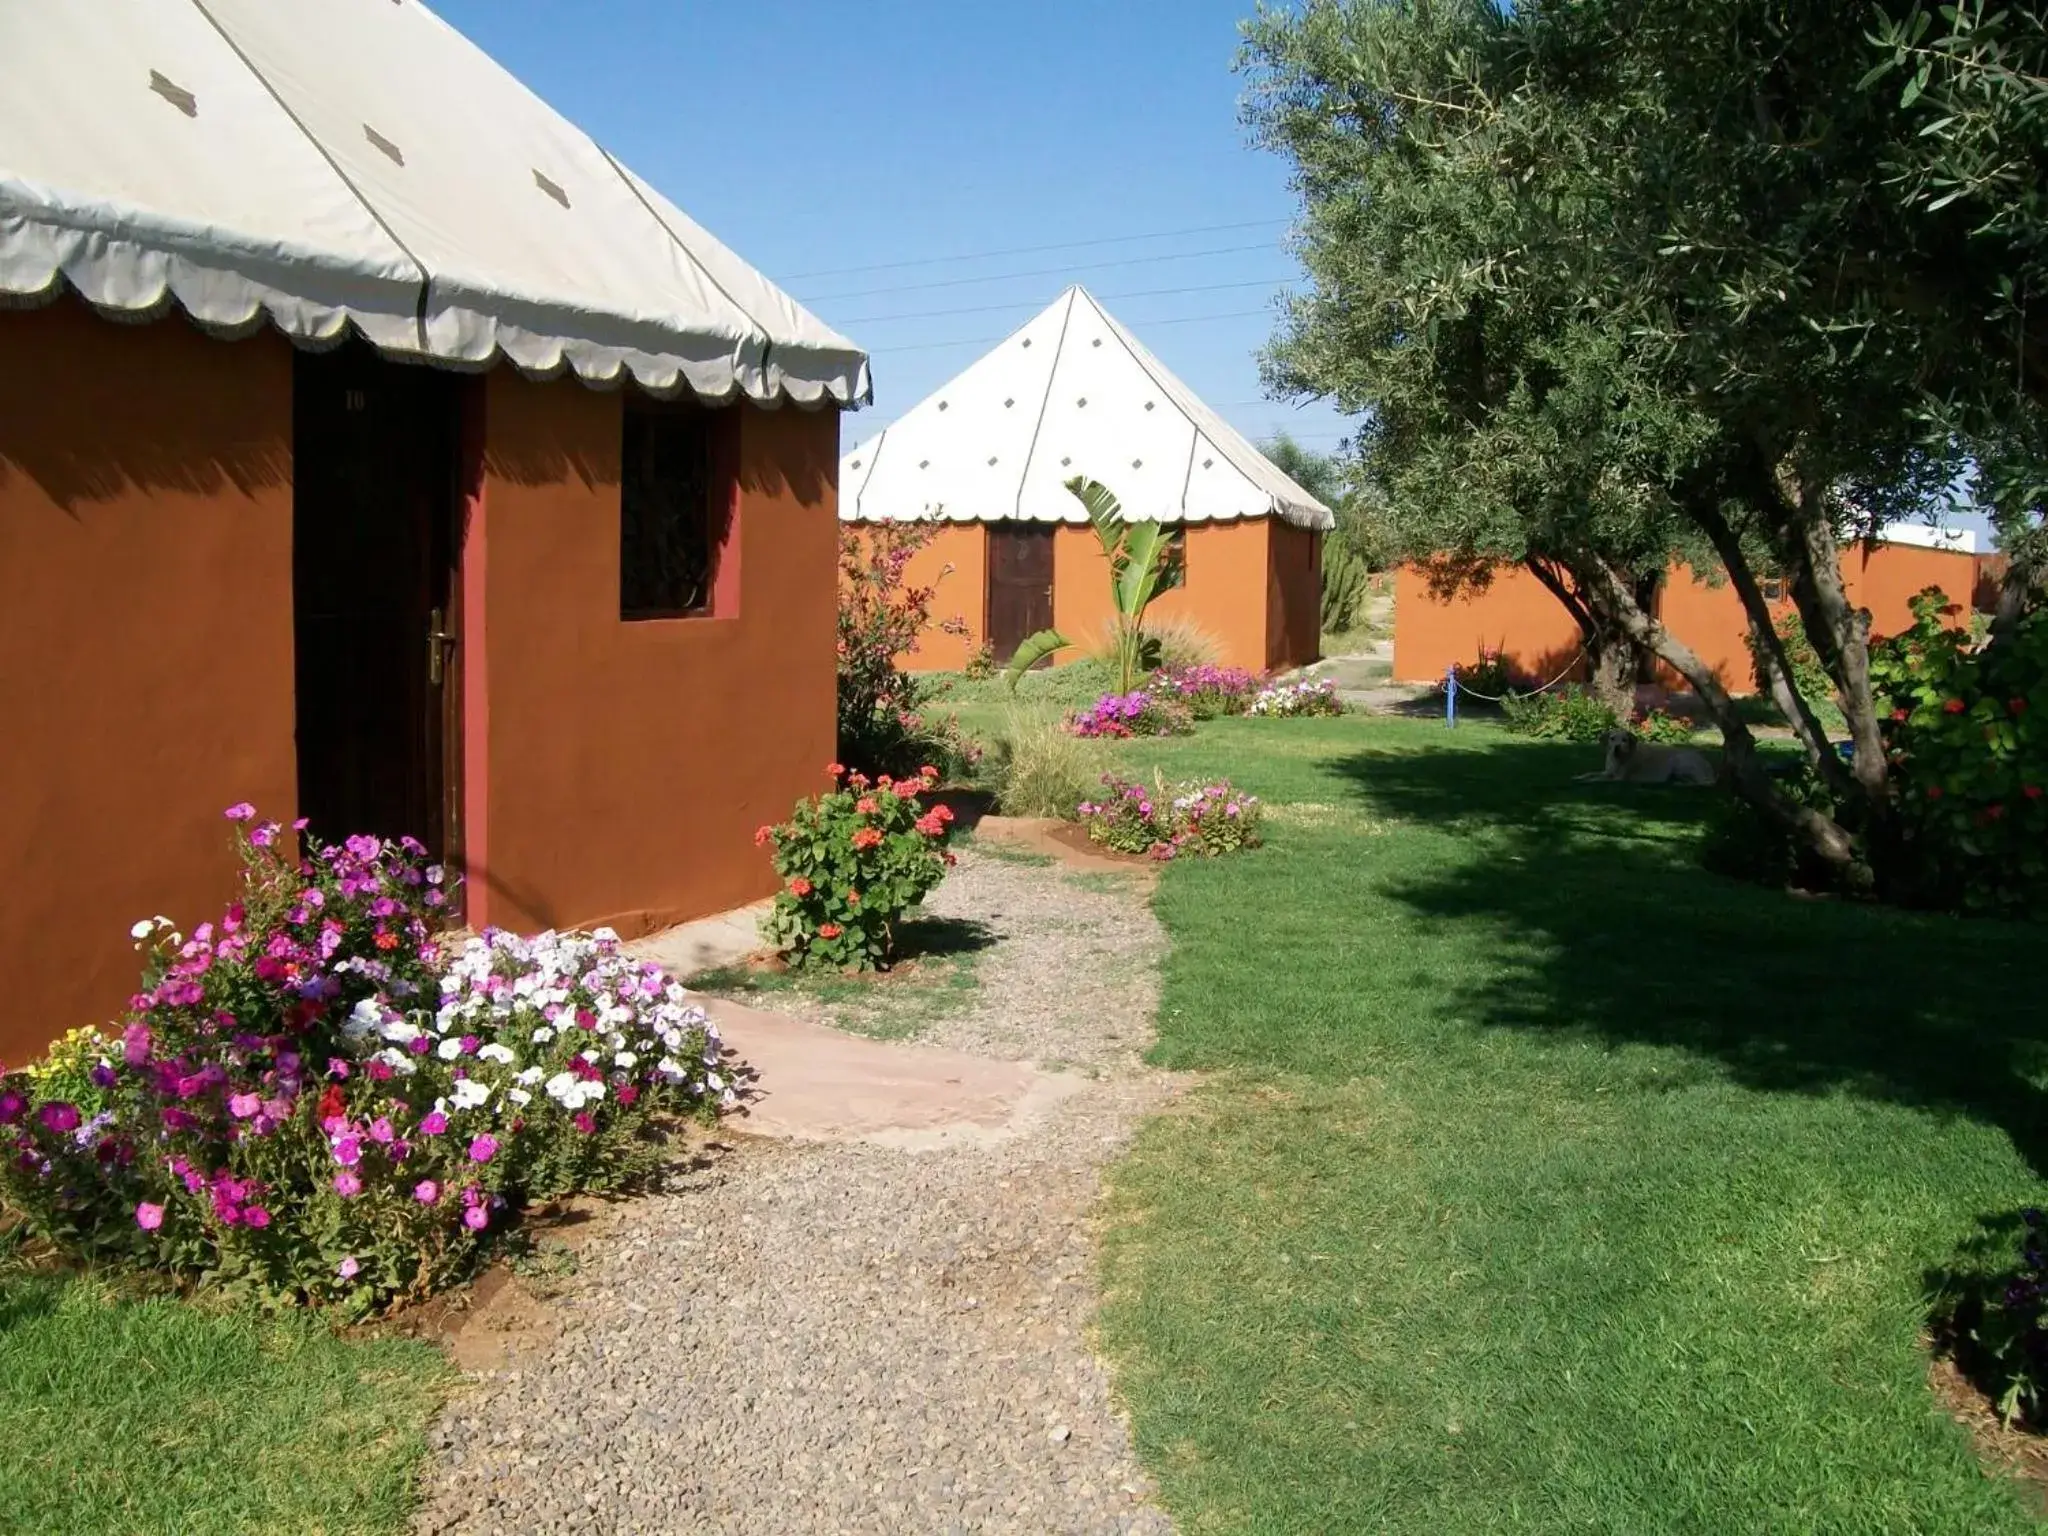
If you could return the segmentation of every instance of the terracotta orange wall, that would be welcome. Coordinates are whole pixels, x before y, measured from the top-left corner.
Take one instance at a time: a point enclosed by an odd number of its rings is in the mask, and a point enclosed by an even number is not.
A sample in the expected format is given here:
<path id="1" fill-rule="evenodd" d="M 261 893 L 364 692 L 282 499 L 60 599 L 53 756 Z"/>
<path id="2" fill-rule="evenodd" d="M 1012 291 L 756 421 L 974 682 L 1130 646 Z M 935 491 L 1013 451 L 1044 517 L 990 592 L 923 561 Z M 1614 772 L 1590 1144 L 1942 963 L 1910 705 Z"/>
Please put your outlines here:
<path id="1" fill-rule="evenodd" d="M 1199 627 L 1217 644 L 1220 663 L 1259 671 L 1267 665 L 1268 522 L 1264 519 L 1188 526 L 1185 541 L 1186 582 L 1158 597 L 1147 611 L 1153 620 L 1181 620 Z M 1056 534 L 1054 626 L 1077 644 L 1077 650 L 1061 659 L 1069 661 L 1101 645 L 1115 616 L 1106 561 L 1094 530 L 1084 525 L 1062 525 Z"/>
<path id="2" fill-rule="evenodd" d="M 1485 590 L 1444 601 L 1432 596 L 1427 577 L 1413 565 L 1398 568 L 1395 582 L 1393 678 L 1405 682 L 1426 682 L 1442 678 L 1453 662 L 1469 667 L 1483 651 L 1498 650 L 1522 672 L 1547 680 L 1579 650 L 1578 628 L 1555 598 L 1522 567 L 1501 567 Z"/>
<path id="3" fill-rule="evenodd" d="M 234 866 L 222 808 L 246 798 L 274 817 L 291 818 L 296 794 L 292 603 L 291 352 L 271 331 L 232 344 L 209 339 L 178 317 L 147 325 L 111 324 L 69 299 L 44 309 L 0 312 L 0 790 L 0 1061 L 17 1063 L 69 1028 L 115 1018 L 139 980 L 126 929 L 138 918 L 164 912 L 186 927 L 216 915 L 232 894 Z"/>
<path id="4" fill-rule="evenodd" d="M 1905 545 L 1881 545 L 1871 552 L 1856 547 L 1843 556 L 1844 583 L 1851 601 L 1872 611 L 1874 635 L 1896 634 L 1911 625 L 1910 600 L 1926 587 L 1940 587 L 1950 600 L 1969 610 L 1973 603 L 1980 569 L 1986 558 L 1954 551 L 1937 550 Z"/>
<path id="5" fill-rule="evenodd" d="M 834 746 L 837 413 L 736 407 L 738 613 L 628 624 L 618 617 L 622 398 L 564 381 L 539 385 L 501 368 L 486 378 L 483 497 L 465 540 L 466 590 L 482 565 L 488 723 L 473 718 L 467 785 L 472 922 L 527 929 L 608 923 L 628 933 L 741 905 L 775 888 L 767 854 L 752 842 L 757 825 L 782 819 L 798 797 L 821 789 Z M 487 749 L 479 767 L 474 736 L 481 723 Z M 722 600 L 732 573 L 724 566 L 718 579 Z"/>
<path id="6" fill-rule="evenodd" d="M 1154 617 L 1179 618 L 1198 625 L 1217 642 L 1223 663 L 1257 670 L 1280 663 L 1274 652 L 1287 644 L 1268 635 L 1268 523 L 1262 520 L 1190 527 L 1186 538 L 1188 582 L 1156 600 L 1149 611 Z M 937 585 L 933 624 L 904 664 L 912 671 L 958 670 L 981 644 L 986 634 L 986 524 L 949 525 L 909 563 L 907 581 Z M 1077 644 L 1055 659 L 1062 665 L 1087 655 L 1105 637 L 1114 612 L 1105 563 L 1096 535 L 1085 525 L 1062 525 L 1055 530 L 1053 625 Z M 941 633 L 936 622 L 955 615 L 964 619 L 970 634 L 963 638 Z M 1310 606 L 1319 607 L 1319 584 Z"/>
<path id="7" fill-rule="evenodd" d="M 1518 567 L 1500 569 L 1487 591 L 1442 602 L 1429 594 L 1427 579 L 1415 567 L 1401 567 L 1396 578 L 1394 678 L 1408 683 L 1439 679 L 1451 663 L 1470 664 L 1483 648 L 1500 650 L 1524 672 L 1546 681 L 1579 650 L 1578 631 L 1560 604 L 1528 573 Z M 1870 551 L 1854 548 L 1842 556 L 1844 586 L 1852 603 L 1871 610 L 1874 635 L 1896 634 L 1911 622 L 1910 599 L 1927 586 L 1937 586 L 1966 608 L 1970 605 L 1982 559 L 1961 553 L 1887 544 Z M 1724 580 L 1716 584 L 1678 564 L 1660 597 L 1660 617 L 1737 693 L 1754 690 L 1745 616 L 1733 588 Z M 1787 601 L 1773 606 L 1779 613 L 1790 609 Z"/>

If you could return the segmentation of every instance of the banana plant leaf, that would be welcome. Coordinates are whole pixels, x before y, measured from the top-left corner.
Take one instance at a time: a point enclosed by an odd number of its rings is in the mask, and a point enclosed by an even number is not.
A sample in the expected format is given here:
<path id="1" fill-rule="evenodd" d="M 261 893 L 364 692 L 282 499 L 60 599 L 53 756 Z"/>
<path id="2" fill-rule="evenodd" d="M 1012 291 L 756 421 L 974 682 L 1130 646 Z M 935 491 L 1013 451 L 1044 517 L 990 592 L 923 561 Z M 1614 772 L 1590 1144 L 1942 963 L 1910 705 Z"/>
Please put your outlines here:
<path id="1" fill-rule="evenodd" d="M 1072 643 L 1057 631 L 1048 629 L 1027 637 L 1021 642 L 1004 672 L 1005 679 L 1010 689 L 1015 689 L 1022 675 L 1043 660 L 1061 650 L 1069 648 Z"/>

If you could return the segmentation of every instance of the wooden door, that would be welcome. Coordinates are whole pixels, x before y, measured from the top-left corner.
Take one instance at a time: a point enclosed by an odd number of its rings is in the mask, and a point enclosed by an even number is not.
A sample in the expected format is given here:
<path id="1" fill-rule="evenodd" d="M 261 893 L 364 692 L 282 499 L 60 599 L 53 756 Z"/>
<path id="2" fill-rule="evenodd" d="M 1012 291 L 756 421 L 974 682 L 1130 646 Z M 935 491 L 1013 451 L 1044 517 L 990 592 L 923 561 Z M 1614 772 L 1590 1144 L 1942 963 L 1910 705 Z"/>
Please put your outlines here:
<path id="1" fill-rule="evenodd" d="M 455 691 L 450 598 L 461 378 L 441 371 L 387 361 L 358 341 L 328 352 L 297 354 L 294 381 L 294 569 L 299 807 L 317 837 L 330 842 L 356 833 L 417 838 L 437 860 L 448 856 L 454 819 L 445 798 L 454 790 L 445 760 Z"/>
<path id="2" fill-rule="evenodd" d="M 987 527 L 987 601 L 986 634 L 997 663 L 1009 661 L 1025 637 L 1053 626 L 1054 546 L 1055 526 L 996 522 Z"/>

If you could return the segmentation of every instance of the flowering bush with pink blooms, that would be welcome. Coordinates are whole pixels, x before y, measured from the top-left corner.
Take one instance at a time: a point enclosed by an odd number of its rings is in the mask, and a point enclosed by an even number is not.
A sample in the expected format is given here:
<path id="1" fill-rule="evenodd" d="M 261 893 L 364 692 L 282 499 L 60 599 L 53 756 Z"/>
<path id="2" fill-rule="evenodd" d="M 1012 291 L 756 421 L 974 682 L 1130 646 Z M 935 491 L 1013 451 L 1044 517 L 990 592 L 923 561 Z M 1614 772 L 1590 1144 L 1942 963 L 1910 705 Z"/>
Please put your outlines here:
<path id="1" fill-rule="evenodd" d="M 1154 674 L 1147 686 L 1149 691 L 1178 701 L 1187 706 L 1196 721 L 1244 714 L 1261 687 L 1259 677 L 1244 669 L 1199 663 L 1176 668 L 1163 668 Z"/>
<path id="2" fill-rule="evenodd" d="M 774 867 L 785 883 L 761 924 L 762 935 L 793 964 L 821 963 L 851 970 L 885 969 L 895 955 L 897 923 L 938 884 L 955 858 L 946 848 L 954 813 L 945 805 L 925 807 L 918 796 L 936 787 L 937 770 L 927 765 L 916 777 L 874 779 L 830 764 L 835 787 L 827 793 L 798 802 L 789 822 L 760 828 L 755 841 L 774 844 Z"/>
<path id="3" fill-rule="evenodd" d="M 59 1077 L 47 1071 L 0 1074 L 0 1196 L 37 1232 L 71 1253 L 243 1289 L 271 1302 L 332 1302 L 358 1313 L 429 1293 L 464 1273 L 509 1214 L 533 1199 L 620 1185 L 653 1166 L 652 1116 L 703 1109 L 722 1091 L 716 1033 L 675 982 L 622 954 L 614 936 L 481 936 L 449 958 L 433 934 L 451 882 L 415 842 L 358 837 L 293 858 L 281 829 L 233 808 L 243 858 L 242 899 L 187 938 L 160 917 L 132 930 L 146 970 L 125 1026 L 87 1070 L 91 1100 L 55 1096 Z"/>
<path id="4" fill-rule="evenodd" d="M 1126 694 L 1104 694 L 1092 705 L 1071 715 L 1066 725 L 1073 735 L 1089 738 L 1125 739 L 1135 737 L 1189 734 L 1194 728 L 1194 713 L 1187 703 L 1172 695 L 1142 689 Z"/>
<path id="5" fill-rule="evenodd" d="M 1186 855 L 1213 857 L 1259 845 L 1260 802 L 1255 797 L 1236 790 L 1226 781 L 1169 786 L 1160 778 L 1149 786 L 1106 773 L 1102 781 L 1107 793 L 1079 807 L 1079 815 L 1092 840 L 1122 854 L 1148 854 L 1163 861 Z"/>
<path id="6" fill-rule="evenodd" d="M 1274 684 L 1261 690 L 1248 707 L 1247 713 L 1254 716 L 1281 717 L 1339 716 L 1346 712 L 1332 680 L 1323 679 Z"/>

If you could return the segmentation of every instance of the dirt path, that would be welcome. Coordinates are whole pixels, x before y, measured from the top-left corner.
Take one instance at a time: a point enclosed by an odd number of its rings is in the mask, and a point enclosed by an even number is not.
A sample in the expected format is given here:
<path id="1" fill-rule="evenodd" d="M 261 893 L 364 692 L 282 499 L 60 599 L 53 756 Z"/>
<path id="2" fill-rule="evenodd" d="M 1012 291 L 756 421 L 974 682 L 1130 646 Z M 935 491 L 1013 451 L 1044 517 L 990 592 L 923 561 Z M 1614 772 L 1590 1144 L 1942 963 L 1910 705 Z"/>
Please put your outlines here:
<path id="1" fill-rule="evenodd" d="M 969 853 L 935 898 L 934 913 L 987 925 L 962 1010 L 927 1026 L 925 1058 L 902 1069 L 921 1077 L 947 1052 L 1056 1069 L 989 1068 L 971 1075 L 984 1103 L 974 1135 L 904 1138 L 851 1114 L 836 1141 L 730 1136 L 731 1150 L 666 1193 L 614 1208 L 548 1308 L 556 1329 L 477 1377 L 440 1423 L 421 1531 L 810 1532 L 1166 1532 L 1088 1339 L 1096 1299 L 1091 1224 L 1103 1166 L 1174 1085 L 1138 1062 L 1150 1036 L 1163 937 L 1147 906 L 1119 879 Z M 830 1009 L 797 1003 L 791 1011 L 828 1023 Z M 859 1042 L 865 1051 L 918 1051 Z"/>

